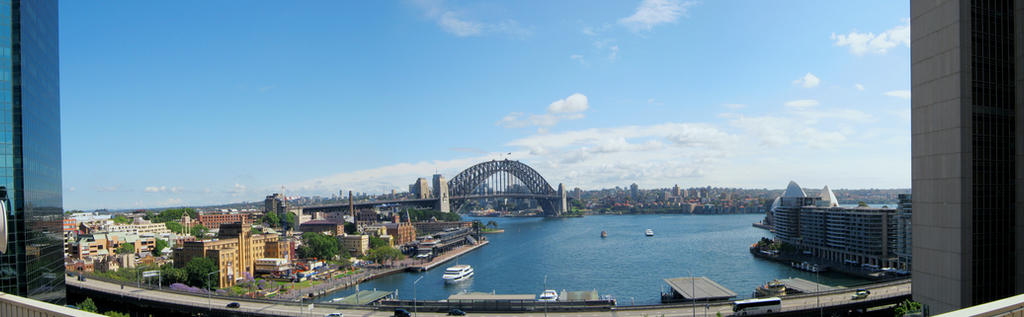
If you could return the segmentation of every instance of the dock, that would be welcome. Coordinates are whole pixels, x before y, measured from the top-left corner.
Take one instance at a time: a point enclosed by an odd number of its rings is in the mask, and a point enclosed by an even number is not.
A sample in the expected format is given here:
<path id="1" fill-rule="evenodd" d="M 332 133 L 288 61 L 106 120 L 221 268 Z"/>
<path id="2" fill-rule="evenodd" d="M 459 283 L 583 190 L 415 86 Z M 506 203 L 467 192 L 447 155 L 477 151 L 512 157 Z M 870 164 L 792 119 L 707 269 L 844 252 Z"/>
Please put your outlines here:
<path id="1" fill-rule="evenodd" d="M 429 270 L 450 260 L 488 244 L 489 244 L 489 240 L 482 240 L 476 244 L 461 248 L 451 252 L 446 253 L 436 258 L 432 261 L 427 263 L 417 264 L 408 267 L 408 270 L 417 272 Z"/>
<path id="2" fill-rule="evenodd" d="M 394 293 L 390 291 L 362 290 L 352 295 L 333 300 L 331 303 L 353 305 L 367 305 L 384 299 L 393 298 Z"/>
<path id="3" fill-rule="evenodd" d="M 737 296 L 736 293 L 713 281 L 706 277 L 692 277 L 671 278 L 663 280 L 670 286 L 672 291 L 666 294 L 662 294 L 662 302 L 665 303 L 696 300 L 697 301 L 712 301 L 727 300 Z"/>
<path id="4" fill-rule="evenodd" d="M 788 295 L 792 295 L 791 290 L 798 294 L 803 294 L 836 290 L 840 289 L 840 288 L 817 283 L 800 278 L 790 278 L 786 279 L 779 279 L 778 281 L 784 285 L 785 285 Z"/>
<path id="5" fill-rule="evenodd" d="M 477 292 L 471 292 L 469 293 L 460 293 L 449 296 L 448 301 L 451 302 L 469 302 L 492 301 L 531 301 L 535 300 L 535 295 L 531 294 L 500 294 Z"/>

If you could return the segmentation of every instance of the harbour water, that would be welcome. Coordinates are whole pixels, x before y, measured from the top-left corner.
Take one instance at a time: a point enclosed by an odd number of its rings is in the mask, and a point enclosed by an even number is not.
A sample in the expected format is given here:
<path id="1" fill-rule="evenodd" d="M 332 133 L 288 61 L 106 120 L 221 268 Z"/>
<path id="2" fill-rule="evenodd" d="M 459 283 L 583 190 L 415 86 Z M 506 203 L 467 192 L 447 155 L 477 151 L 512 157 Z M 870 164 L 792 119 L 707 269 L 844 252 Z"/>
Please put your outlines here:
<path id="1" fill-rule="evenodd" d="M 413 281 L 421 275 L 425 277 L 416 285 L 415 297 L 425 300 L 440 300 L 459 292 L 493 292 L 505 294 L 540 294 L 545 288 L 545 275 L 548 289 L 576 291 L 596 289 L 601 295 L 610 294 L 622 305 L 660 303 L 659 290 L 667 287 L 663 279 L 693 275 L 706 276 L 739 294 L 739 298 L 750 297 L 755 288 L 766 281 L 778 278 L 798 277 L 835 286 L 850 286 L 868 282 L 834 273 L 814 274 L 796 270 L 785 264 L 754 258 L 748 251 L 748 247 L 762 237 L 770 237 L 770 232 L 750 226 L 763 218 L 763 214 L 744 214 L 740 215 L 614 215 L 577 218 L 469 218 L 469 220 L 496 221 L 506 232 L 487 236 L 491 244 L 458 258 L 458 263 L 472 265 L 476 273 L 472 279 L 455 285 L 446 285 L 441 277 L 445 267 L 457 264 L 455 260 L 423 273 L 400 273 L 360 284 L 360 290 L 398 290 L 400 299 L 412 299 L 414 295 Z M 323 301 L 354 294 L 354 287 L 337 291 L 319 299 Z M 655 232 L 653 237 L 644 236 L 644 231 L 649 228 Z M 608 238 L 600 238 L 601 231 L 607 231 Z"/>

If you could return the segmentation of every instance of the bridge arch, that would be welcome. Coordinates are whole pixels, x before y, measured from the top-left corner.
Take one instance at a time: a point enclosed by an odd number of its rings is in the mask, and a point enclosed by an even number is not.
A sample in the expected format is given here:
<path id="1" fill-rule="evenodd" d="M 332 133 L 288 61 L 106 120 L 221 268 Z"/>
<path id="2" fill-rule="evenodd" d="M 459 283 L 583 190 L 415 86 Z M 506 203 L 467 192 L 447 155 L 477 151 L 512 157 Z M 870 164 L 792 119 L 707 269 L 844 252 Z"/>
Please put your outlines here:
<path id="1" fill-rule="evenodd" d="M 521 162 L 507 159 L 505 160 L 495 160 L 479 163 L 464 170 L 448 181 L 449 196 L 456 210 L 467 200 L 475 197 L 475 190 L 496 174 L 504 172 L 518 179 L 528 192 L 526 195 L 520 194 L 516 197 L 533 198 L 537 199 L 545 213 L 559 215 L 565 208 L 565 197 L 564 188 L 560 185 L 559 191 L 552 187 L 542 175 L 531 167 Z M 510 193 L 505 196 L 514 196 Z"/>

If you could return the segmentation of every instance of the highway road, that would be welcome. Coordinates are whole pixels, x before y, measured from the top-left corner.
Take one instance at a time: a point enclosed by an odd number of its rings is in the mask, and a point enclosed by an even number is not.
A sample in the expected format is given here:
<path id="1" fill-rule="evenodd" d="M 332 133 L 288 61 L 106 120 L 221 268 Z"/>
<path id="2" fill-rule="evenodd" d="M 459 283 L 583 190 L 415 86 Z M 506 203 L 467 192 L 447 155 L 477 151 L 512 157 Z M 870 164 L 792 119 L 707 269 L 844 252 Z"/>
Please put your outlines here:
<path id="1" fill-rule="evenodd" d="M 126 285 L 122 291 L 121 285 L 92 279 L 82 282 L 69 277 L 65 283 L 114 295 L 204 308 L 225 309 L 226 305 L 232 302 L 241 303 L 237 311 L 288 316 L 323 316 L 330 313 L 340 312 L 347 316 L 392 316 L 391 312 L 365 310 L 340 310 L 324 307 L 316 307 L 310 312 L 307 305 L 282 303 L 251 302 L 244 299 L 230 300 L 167 292 L 137 288 Z M 704 305 L 698 304 L 695 312 L 688 306 L 650 306 L 639 309 L 625 309 L 621 307 L 611 311 L 573 312 L 551 312 L 546 315 L 567 316 L 638 316 L 713 316 L 720 311 L 724 317 L 732 313 L 731 303 L 711 304 L 706 310 Z M 862 301 L 851 299 L 854 289 L 818 296 L 804 296 L 788 297 L 783 299 L 783 311 L 797 311 L 819 307 L 818 303 L 824 306 L 841 305 Z M 905 296 L 910 294 L 911 284 L 907 282 L 866 288 L 872 291 L 867 300 L 873 299 Z M 505 314 L 489 313 L 470 313 L 474 316 L 546 316 L 543 312 L 528 313 L 514 312 Z M 419 313 L 423 316 L 443 316 L 443 313 Z"/>

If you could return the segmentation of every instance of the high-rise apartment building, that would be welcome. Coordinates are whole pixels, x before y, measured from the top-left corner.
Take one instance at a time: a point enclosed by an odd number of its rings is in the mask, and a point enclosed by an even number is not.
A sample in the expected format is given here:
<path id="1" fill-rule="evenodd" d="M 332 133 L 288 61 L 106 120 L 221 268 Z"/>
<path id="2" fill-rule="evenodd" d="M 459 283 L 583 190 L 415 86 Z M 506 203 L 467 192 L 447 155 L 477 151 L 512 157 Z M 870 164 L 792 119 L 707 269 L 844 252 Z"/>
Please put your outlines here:
<path id="1" fill-rule="evenodd" d="M 62 211 L 58 26 L 58 1 L 0 0 L 0 137 L 0 185 L 6 188 L 10 209 L 7 215 L 7 249 L 0 257 L 0 292 L 56 303 L 64 303 L 65 297 L 62 234 Z"/>
<path id="2" fill-rule="evenodd" d="M 912 137 L 912 181 L 914 210 L 912 214 L 913 298 L 923 303 L 930 314 L 941 313 L 1006 297 L 1024 292 L 1024 186 L 1017 186 L 1018 180 L 1024 179 L 1024 129 L 1018 128 L 1018 123 L 1023 123 L 1024 73 L 1019 66 L 1024 66 L 1024 34 L 1018 33 L 1024 25 L 1024 4 L 1019 1 L 977 0 L 936 0 L 932 1 L 911 1 Z"/>
<path id="3" fill-rule="evenodd" d="M 268 214 L 273 213 L 277 214 L 280 220 L 280 226 L 286 230 L 289 229 L 290 225 L 287 220 L 286 214 L 287 210 L 287 205 L 286 198 L 283 194 L 277 193 L 273 193 L 275 194 L 266 196 L 265 201 L 265 208 L 264 212 Z"/>

